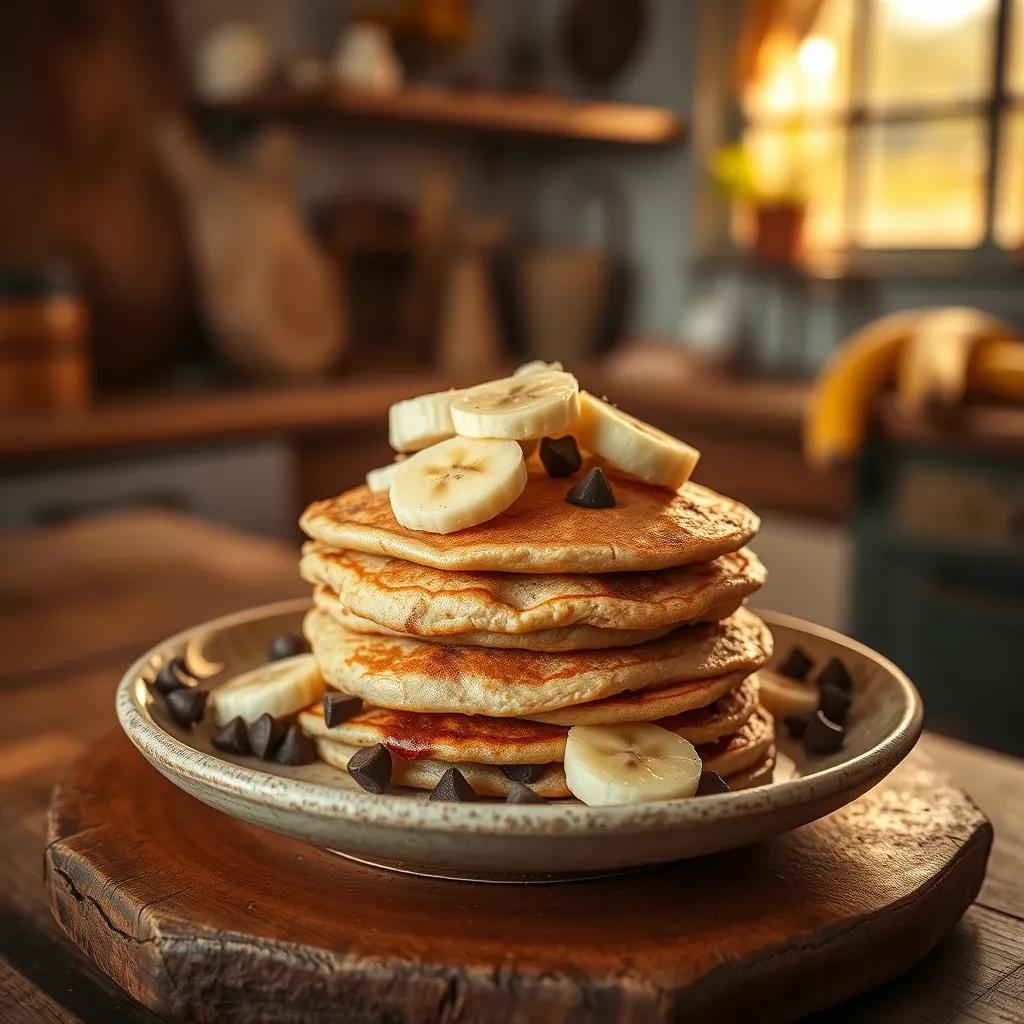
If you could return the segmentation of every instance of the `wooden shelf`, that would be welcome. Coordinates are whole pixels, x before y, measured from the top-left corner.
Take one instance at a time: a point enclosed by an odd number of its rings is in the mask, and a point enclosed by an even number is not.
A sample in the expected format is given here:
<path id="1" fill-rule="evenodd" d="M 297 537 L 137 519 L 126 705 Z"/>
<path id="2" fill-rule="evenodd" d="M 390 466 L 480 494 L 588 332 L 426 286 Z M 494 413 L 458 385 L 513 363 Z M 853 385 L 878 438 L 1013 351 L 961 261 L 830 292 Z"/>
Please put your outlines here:
<path id="1" fill-rule="evenodd" d="M 313 91 L 272 90 L 250 99 L 224 104 L 198 104 L 199 113 L 214 117 L 286 117 L 298 119 L 335 119 L 400 124 L 481 134 L 597 142 L 647 147 L 666 146 L 681 138 L 685 124 L 675 112 L 662 108 L 599 102 L 585 102 L 538 94 L 522 95 L 479 90 L 454 91 L 437 87 L 418 86 L 390 96 L 376 96 L 331 86 Z"/>

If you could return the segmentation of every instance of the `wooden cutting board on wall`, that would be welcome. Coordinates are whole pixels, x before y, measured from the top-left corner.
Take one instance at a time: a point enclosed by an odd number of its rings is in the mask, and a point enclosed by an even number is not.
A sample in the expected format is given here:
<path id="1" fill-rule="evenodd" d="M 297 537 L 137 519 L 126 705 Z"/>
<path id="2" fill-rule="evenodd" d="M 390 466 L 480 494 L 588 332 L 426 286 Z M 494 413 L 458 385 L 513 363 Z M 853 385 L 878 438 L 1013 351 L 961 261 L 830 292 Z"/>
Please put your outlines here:
<path id="1" fill-rule="evenodd" d="M 53 261 L 69 263 L 80 275 L 93 324 L 91 344 L 97 377 L 102 384 L 146 377 L 162 367 L 183 335 L 193 306 L 182 217 L 153 155 L 150 133 L 160 114 L 185 108 L 185 93 L 170 19 L 159 0 L 35 0 L 4 5 L 0 44 L 0 234 L 0 262 L 11 266 Z"/>

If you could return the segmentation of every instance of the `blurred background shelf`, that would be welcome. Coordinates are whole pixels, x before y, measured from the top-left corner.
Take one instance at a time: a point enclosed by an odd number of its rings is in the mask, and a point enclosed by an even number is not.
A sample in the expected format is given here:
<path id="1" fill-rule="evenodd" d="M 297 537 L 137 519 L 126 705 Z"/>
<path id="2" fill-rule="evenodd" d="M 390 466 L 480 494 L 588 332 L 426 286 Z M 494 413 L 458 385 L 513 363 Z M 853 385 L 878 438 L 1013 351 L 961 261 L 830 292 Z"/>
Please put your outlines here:
<path id="1" fill-rule="evenodd" d="M 587 102 L 540 94 L 512 94 L 486 90 L 457 90 L 423 86 L 407 88 L 396 94 L 379 96 L 333 87 L 301 92 L 285 88 L 268 90 L 248 99 L 227 103 L 197 103 L 197 111 L 207 120 L 283 118 L 299 120 L 355 120 L 397 125 L 411 125 L 496 136 L 594 142 L 645 147 L 667 146 L 681 139 L 685 128 L 683 120 L 673 111 L 657 107 L 605 102 Z"/>

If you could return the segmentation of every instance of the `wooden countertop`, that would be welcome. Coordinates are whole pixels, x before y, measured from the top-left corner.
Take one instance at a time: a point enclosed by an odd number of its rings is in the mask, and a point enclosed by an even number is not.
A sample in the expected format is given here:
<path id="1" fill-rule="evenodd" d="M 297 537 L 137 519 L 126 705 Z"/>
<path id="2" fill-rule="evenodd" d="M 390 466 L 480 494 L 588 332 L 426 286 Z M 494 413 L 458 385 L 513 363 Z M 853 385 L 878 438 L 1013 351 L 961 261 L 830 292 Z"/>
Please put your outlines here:
<path id="1" fill-rule="evenodd" d="M 85 744 L 114 728 L 113 693 L 120 672 L 147 646 L 196 621 L 250 605 L 301 594 L 308 589 L 296 577 L 296 550 L 193 520 L 161 513 L 132 513 L 0 538 L 0 694 L 5 712 L 0 718 L 0 921 L 0 1018 L 14 1022 L 153 1021 L 160 1019 L 131 1000 L 63 939 L 51 918 L 39 873 L 50 789 Z M 978 899 L 952 933 L 917 968 L 874 991 L 819 1016 L 821 1021 L 932 1022 L 959 1020 L 1024 1022 L 1024 762 L 926 733 L 913 758 L 930 758 L 972 794 L 995 825 L 995 842 L 986 882 Z"/>

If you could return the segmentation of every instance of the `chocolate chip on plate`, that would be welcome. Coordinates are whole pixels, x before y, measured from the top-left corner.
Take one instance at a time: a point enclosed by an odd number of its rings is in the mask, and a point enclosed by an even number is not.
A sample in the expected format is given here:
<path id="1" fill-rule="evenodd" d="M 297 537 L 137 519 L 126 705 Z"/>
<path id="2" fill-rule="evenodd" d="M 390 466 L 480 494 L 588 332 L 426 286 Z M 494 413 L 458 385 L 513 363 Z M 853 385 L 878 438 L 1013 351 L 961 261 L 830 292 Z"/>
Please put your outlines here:
<path id="1" fill-rule="evenodd" d="M 803 740 L 805 751 L 810 754 L 827 754 L 836 752 L 842 747 L 844 732 L 842 727 L 828 719 L 820 709 L 810 719 Z"/>
<path id="2" fill-rule="evenodd" d="M 309 646 L 307 642 L 302 636 L 295 634 L 281 634 L 274 637 L 269 646 L 269 657 L 271 661 L 275 661 L 309 652 Z"/>
<path id="3" fill-rule="evenodd" d="M 809 710 L 787 714 L 784 719 L 784 723 L 788 733 L 794 739 L 801 739 L 806 732 L 812 714 Z"/>
<path id="4" fill-rule="evenodd" d="M 358 697 L 338 692 L 327 692 L 323 698 L 323 715 L 326 728 L 332 728 L 342 723 L 360 711 L 362 707 L 362 700 Z"/>
<path id="5" fill-rule="evenodd" d="M 513 782 L 506 797 L 506 803 L 545 803 L 544 799 L 527 786 L 519 782 Z"/>
<path id="6" fill-rule="evenodd" d="M 572 475 L 580 469 L 582 460 L 575 438 L 570 434 L 559 438 L 552 438 L 546 437 L 541 440 L 539 450 L 540 459 L 549 477 L 554 478 L 564 478 Z"/>
<path id="7" fill-rule="evenodd" d="M 538 782 L 548 768 L 548 764 L 517 764 L 501 766 L 501 772 L 510 781 L 523 784 Z"/>
<path id="8" fill-rule="evenodd" d="M 819 708 L 829 720 L 840 725 L 844 724 L 852 701 L 848 693 L 831 683 L 827 683 L 820 688 Z"/>
<path id="9" fill-rule="evenodd" d="M 431 793 L 428 799 L 432 801 L 459 802 L 471 802 L 477 800 L 477 795 L 460 770 L 454 767 L 450 767 L 445 772 Z"/>
<path id="10" fill-rule="evenodd" d="M 153 682 L 153 687 L 165 696 L 171 692 L 186 686 L 192 677 L 187 667 L 185 660 L 181 657 L 174 657 L 164 663 L 159 670 Z"/>
<path id="11" fill-rule="evenodd" d="M 311 763 L 316 760 L 316 751 L 312 739 L 296 724 L 291 724 L 273 757 L 276 762 L 285 765 L 303 765 Z"/>
<path id="12" fill-rule="evenodd" d="M 695 796 L 703 796 L 731 792 L 731 788 L 727 782 L 717 772 L 711 771 L 703 771 L 700 776 Z"/>
<path id="13" fill-rule="evenodd" d="M 226 752 L 241 754 L 248 754 L 250 750 L 248 731 L 245 721 L 240 716 L 236 716 L 213 736 L 212 742 L 215 747 Z"/>
<path id="14" fill-rule="evenodd" d="M 844 664 L 837 658 L 832 658 L 815 680 L 818 686 L 832 685 L 846 692 L 852 690 L 852 679 Z"/>
<path id="15" fill-rule="evenodd" d="M 777 670 L 780 674 L 792 679 L 801 681 L 805 680 L 810 670 L 813 666 L 813 662 L 805 652 L 799 647 L 794 647 L 779 666 Z"/>
<path id="16" fill-rule="evenodd" d="M 270 760 L 283 739 L 284 733 L 284 727 L 266 712 L 249 727 L 248 734 L 249 745 L 253 753 L 263 760 Z"/>
<path id="17" fill-rule="evenodd" d="M 566 494 L 565 499 L 568 503 L 581 507 L 593 509 L 614 507 L 616 503 L 612 490 L 606 476 L 600 467 L 593 467 L 584 478 L 572 487 Z"/>
<path id="18" fill-rule="evenodd" d="M 166 694 L 166 701 L 171 715 L 180 726 L 189 727 L 200 721 L 204 716 L 208 695 L 208 691 L 194 687 L 182 687 L 173 690 Z"/>
<path id="19" fill-rule="evenodd" d="M 348 773 L 364 790 L 376 794 L 383 794 L 390 784 L 393 766 L 391 753 L 382 743 L 374 746 L 361 748 L 350 759 L 347 766 Z"/>

